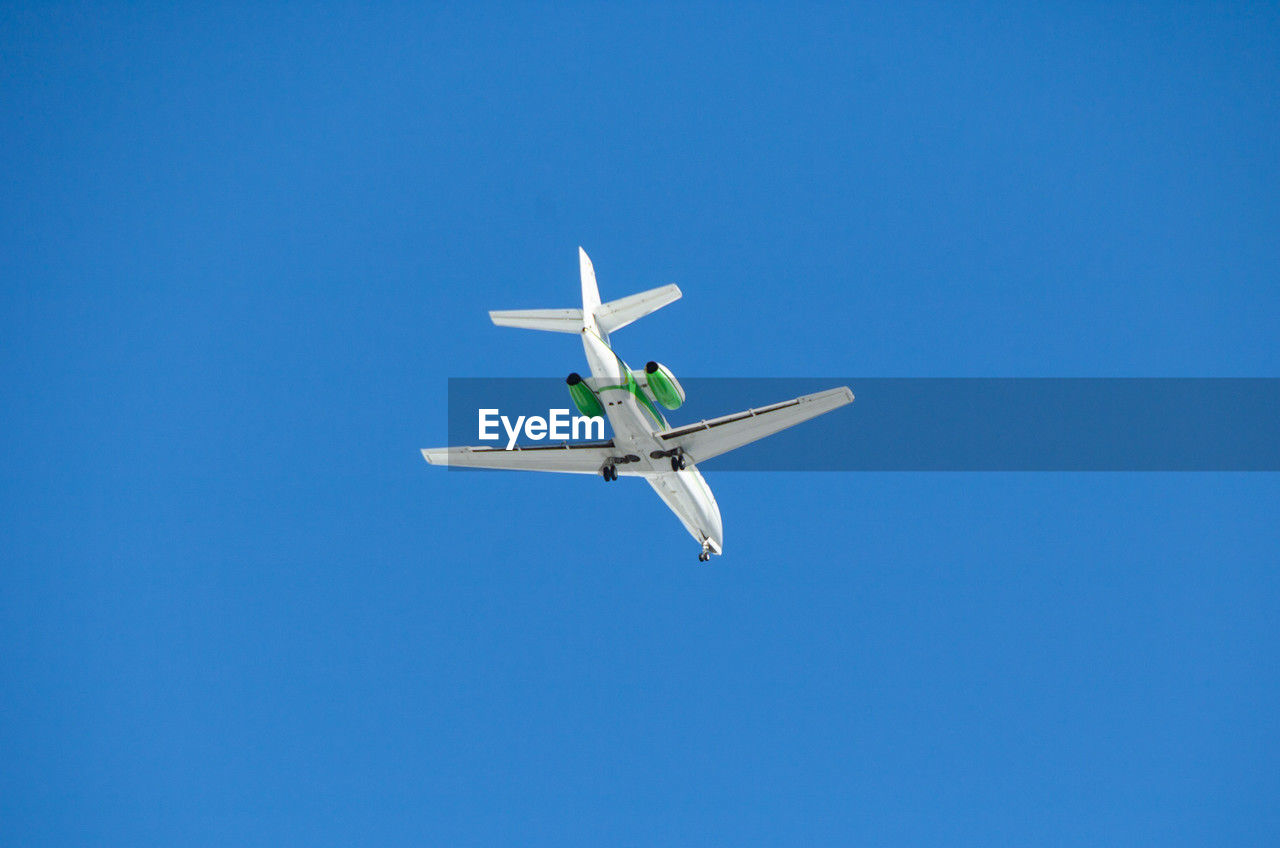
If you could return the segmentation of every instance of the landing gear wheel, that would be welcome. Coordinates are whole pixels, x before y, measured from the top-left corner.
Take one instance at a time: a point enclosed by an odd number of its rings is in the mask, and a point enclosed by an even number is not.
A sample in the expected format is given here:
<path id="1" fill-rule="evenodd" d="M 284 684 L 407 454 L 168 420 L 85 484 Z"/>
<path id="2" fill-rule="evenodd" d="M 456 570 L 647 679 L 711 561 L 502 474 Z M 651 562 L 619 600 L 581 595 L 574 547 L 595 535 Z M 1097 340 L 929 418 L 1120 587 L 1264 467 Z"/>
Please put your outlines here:
<path id="1" fill-rule="evenodd" d="M 671 468 L 673 472 L 680 470 L 680 459 L 676 456 L 672 456 L 670 459 Z"/>
<path id="2" fill-rule="evenodd" d="M 685 459 L 682 453 L 677 455 L 676 459 L 678 466 L 678 470 L 684 470 L 686 467 Z"/>

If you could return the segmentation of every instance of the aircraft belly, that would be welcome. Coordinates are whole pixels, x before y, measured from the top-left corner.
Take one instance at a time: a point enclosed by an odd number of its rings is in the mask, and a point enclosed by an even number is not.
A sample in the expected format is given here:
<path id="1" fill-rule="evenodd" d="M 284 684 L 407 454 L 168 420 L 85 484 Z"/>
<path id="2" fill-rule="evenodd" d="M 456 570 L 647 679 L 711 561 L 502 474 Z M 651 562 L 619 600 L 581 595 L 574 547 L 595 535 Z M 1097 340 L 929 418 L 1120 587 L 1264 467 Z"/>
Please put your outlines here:
<path id="1" fill-rule="evenodd" d="M 603 384 L 614 384 L 623 381 L 624 375 L 623 365 L 610 348 L 591 332 L 584 330 L 581 335 L 584 347 L 585 355 L 592 374 L 595 379 Z"/>
<path id="2" fill-rule="evenodd" d="M 650 452 L 660 448 L 658 441 L 649 430 L 641 414 L 627 395 L 621 392 L 611 392 L 612 398 L 603 395 L 601 400 L 606 401 L 605 409 L 613 432 L 613 441 L 620 451 L 638 456 L 650 468 L 653 464 L 649 457 Z"/>
<path id="3" fill-rule="evenodd" d="M 722 552 L 723 532 L 719 508 L 706 482 L 694 467 L 683 471 L 658 473 L 646 478 L 650 485 L 682 522 L 689 533 L 700 543 L 707 542 L 717 554 Z"/>

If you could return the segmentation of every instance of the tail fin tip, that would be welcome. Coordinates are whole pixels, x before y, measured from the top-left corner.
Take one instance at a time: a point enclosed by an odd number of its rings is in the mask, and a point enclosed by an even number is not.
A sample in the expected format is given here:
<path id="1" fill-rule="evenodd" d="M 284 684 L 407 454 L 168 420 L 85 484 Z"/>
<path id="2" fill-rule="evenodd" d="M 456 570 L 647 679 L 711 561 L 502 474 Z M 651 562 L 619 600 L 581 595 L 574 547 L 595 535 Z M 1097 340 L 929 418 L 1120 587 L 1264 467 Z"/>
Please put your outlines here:
<path id="1" fill-rule="evenodd" d="M 579 246 L 580 271 L 582 298 L 582 308 L 585 316 L 592 316 L 595 310 L 601 303 L 593 265 L 589 257 L 583 248 Z"/>

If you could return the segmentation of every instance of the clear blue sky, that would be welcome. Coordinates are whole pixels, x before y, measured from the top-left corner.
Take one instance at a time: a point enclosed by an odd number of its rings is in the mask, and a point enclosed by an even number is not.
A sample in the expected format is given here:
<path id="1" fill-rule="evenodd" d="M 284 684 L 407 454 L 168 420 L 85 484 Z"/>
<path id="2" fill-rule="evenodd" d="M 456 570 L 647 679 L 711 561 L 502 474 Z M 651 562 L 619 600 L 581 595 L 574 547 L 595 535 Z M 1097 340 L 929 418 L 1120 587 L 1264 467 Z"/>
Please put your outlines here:
<path id="1" fill-rule="evenodd" d="M 447 376 L 559 376 L 583 363 L 574 338 L 492 328 L 486 309 L 574 305 L 578 244 L 592 252 L 606 298 L 676 281 L 685 299 L 614 337 L 622 356 L 701 376 L 1280 376 L 1280 16 L 1274 5 L 1127 3 L 822 7 L 398 4 L 6 5 L 0 13 L 0 482 L 0 842 L 12 845 L 377 845 L 470 844 L 1275 845 L 1280 839 L 1279 479 L 1273 474 L 708 474 L 725 516 L 726 556 L 699 568 L 689 538 L 646 486 L 576 477 L 445 473 L 425 466 L 416 450 L 443 440 Z"/>

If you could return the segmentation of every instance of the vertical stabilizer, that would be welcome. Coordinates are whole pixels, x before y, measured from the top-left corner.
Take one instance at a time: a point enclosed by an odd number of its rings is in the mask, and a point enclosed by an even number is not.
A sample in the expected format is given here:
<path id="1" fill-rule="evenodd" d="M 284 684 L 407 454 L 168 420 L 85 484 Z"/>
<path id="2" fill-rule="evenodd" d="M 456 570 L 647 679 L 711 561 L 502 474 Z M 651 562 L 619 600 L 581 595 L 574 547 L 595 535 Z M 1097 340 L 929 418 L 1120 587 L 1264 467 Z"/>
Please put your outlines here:
<path id="1" fill-rule="evenodd" d="M 580 245 L 579 250 L 582 299 L 582 306 L 583 326 L 595 332 L 600 333 L 595 314 L 601 303 L 593 264 L 584 249 Z"/>

